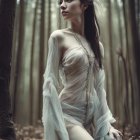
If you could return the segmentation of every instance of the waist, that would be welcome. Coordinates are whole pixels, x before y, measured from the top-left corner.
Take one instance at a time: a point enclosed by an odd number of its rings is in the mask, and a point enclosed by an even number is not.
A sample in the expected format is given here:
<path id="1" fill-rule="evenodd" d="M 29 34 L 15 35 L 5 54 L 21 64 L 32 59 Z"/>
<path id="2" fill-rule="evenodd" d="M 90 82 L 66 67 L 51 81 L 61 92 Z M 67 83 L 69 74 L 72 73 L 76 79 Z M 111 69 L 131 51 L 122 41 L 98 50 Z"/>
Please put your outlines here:
<path id="1" fill-rule="evenodd" d="M 63 101 L 64 102 L 61 102 L 62 109 L 63 113 L 67 114 L 68 115 L 72 116 L 77 120 L 82 123 L 84 122 L 86 113 L 85 114 L 86 108 L 86 103 L 81 102 L 80 104 L 80 102 L 76 104 L 77 103 L 67 103 Z"/>

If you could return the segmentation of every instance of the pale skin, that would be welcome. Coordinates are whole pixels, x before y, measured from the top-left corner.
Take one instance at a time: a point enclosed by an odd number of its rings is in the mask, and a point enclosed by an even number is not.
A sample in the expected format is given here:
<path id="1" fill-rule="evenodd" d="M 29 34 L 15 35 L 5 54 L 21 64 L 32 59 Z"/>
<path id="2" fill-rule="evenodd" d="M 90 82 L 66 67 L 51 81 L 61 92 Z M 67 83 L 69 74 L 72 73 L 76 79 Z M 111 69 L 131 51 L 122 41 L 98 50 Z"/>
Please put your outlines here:
<path id="1" fill-rule="evenodd" d="M 65 14 L 62 14 L 63 18 L 69 22 L 70 22 L 70 29 L 74 32 L 78 34 L 82 37 L 85 38 L 84 31 L 84 11 L 87 9 L 88 5 L 83 4 L 79 1 L 81 0 L 61 0 L 60 6 L 61 14 L 64 11 L 69 12 Z M 93 140 L 93 137 L 83 128 L 77 125 L 75 125 L 71 127 L 67 127 L 68 132 L 69 134 L 70 140 Z M 123 134 L 112 126 L 109 131 L 108 134 L 112 139 L 113 140 L 120 140 L 122 135 Z M 63 56 L 64 52 L 68 49 L 67 47 L 63 45 L 64 46 L 60 48 L 62 53 L 61 56 L 62 54 L 61 59 Z M 61 40 L 64 40 L 64 38 L 62 35 L 63 39 Z M 68 44 L 67 46 L 69 46 Z"/>

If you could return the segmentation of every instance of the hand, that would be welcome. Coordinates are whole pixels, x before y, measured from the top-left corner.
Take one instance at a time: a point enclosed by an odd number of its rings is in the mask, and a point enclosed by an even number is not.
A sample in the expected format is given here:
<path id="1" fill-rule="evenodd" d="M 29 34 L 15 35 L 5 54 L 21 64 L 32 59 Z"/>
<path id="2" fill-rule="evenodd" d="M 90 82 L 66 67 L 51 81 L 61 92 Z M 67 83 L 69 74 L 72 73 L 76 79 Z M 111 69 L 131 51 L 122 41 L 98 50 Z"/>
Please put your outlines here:
<path id="1" fill-rule="evenodd" d="M 123 135 L 119 130 L 115 129 L 112 125 L 108 133 L 108 134 L 110 137 L 111 138 L 114 140 L 122 140 L 122 137 Z"/>

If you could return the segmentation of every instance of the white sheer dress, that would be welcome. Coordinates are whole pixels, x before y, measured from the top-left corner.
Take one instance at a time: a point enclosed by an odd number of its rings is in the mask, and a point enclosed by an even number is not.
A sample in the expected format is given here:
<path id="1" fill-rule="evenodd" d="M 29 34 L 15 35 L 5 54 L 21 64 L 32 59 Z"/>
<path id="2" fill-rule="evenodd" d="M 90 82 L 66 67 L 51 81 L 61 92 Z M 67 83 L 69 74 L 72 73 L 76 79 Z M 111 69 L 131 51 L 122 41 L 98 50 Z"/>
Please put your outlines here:
<path id="1" fill-rule="evenodd" d="M 43 96 L 43 103 L 42 120 L 44 127 L 44 136 L 45 140 L 70 140 L 68 134 L 67 129 L 67 125 L 74 124 L 79 125 L 84 128 L 92 135 L 93 139 L 98 140 L 111 140 L 107 134 L 112 123 L 116 121 L 111 112 L 108 106 L 106 99 L 106 92 L 104 88 L 105 73 L 103 69 L 99 69 L 97 62 L 94 55 L 89 46 L 87 42 L 84 49 L 82 45 L 77 45 L 73 46 L 74 38 L 73 36 L 73 32 L 66 30 L 55 30 L 50 36 L 48 43 L 48 52 L 47 63 L 46 68 L 44 73 Z M 67 45 L 68 44 L 74 47 L 67 49 L 61 60 L 60 56 L 61 52 L 58 46 L 60 39 L 56 36 L 61 36 L 61 35 L 68 39 Z M 100 42 L 101 53 L 103 58 L 104 54 L 104 48 Z M 82 42 L 86 42 L 82 37 L 79 39 L 83 39 Z"/>

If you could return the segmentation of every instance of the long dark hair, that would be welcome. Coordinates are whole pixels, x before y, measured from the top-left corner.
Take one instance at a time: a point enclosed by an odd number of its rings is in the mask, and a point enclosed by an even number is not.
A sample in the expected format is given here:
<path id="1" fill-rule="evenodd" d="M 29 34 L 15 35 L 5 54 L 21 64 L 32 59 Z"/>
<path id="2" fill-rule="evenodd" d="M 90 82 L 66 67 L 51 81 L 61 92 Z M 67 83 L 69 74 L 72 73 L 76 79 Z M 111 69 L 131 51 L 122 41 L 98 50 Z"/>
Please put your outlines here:
<path id="1" fill-rule="evenodd" d="M 94 54 L 95 54 L 95 57 L 97 60 L 100 68 L 102 68 L 102 59 L 100 47 L 99 40 L 100 29 L 99 26 L 96 15 L 95 10 L 94 3 L 93 5 L 94 1 L 95 0 L 81 0 L 79 1 L 83 4 L 86 4 L 88 6 L 84 13 L 84 25 L 85 23 L 84 30 L 85 36 L 87 40 L 90 44 L 91 48 L 92 49 Z M 60 0 L 58 0 L 58 3 L 59 5 L 63 2 Z"/>
<path id="2" fill-rule="evenodd" d="M 100 47 L 99 40 L 100 29 L 99 26 L 96 15 L 95 10 L 94 3 L 93 5 L 93 0 L 80 0 L 82 4 L 83 3 L 84 3 L 88 5 L 87 9 L 85 10 L 84 17 L 85 26 L 84 29 L 85 36 L 88 41 L 90 44 L 91 48 L 93 51 L 98 62 L 100 68 L 102 68 L 102 59 Z"/>

